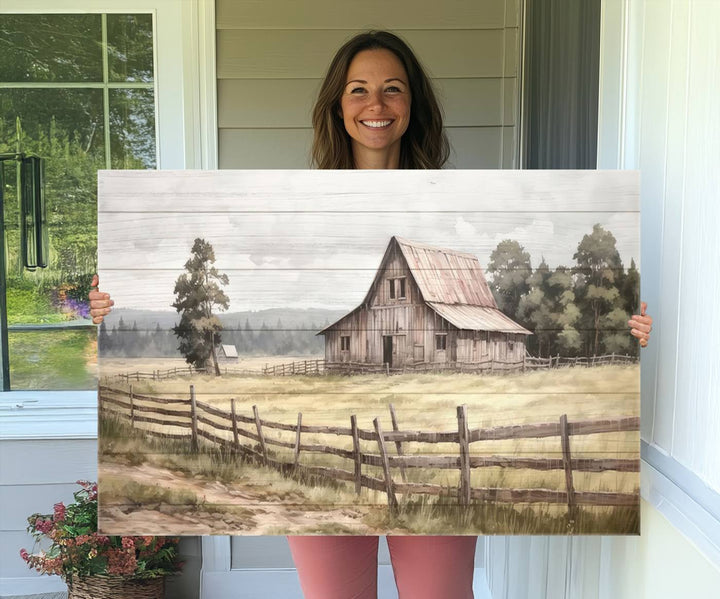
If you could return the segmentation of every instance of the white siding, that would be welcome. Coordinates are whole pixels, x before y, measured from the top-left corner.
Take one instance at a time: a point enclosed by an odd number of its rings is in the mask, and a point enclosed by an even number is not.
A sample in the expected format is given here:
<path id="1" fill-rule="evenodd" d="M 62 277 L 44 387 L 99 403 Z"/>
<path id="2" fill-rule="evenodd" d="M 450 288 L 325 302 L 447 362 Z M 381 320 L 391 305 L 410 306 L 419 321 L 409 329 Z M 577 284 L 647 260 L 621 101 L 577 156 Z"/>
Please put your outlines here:
<path id="1" fill-rule="evenodd" d="M 446 116 L 445 122 L 452 149 L 450 165 L 457 168 L 510 168 L 516 166 L 520 29 L 519 0 L 495 0 L 478 3 L 459 0 L 445 3 L 405 0 L 389 3 L 376 0 L 360 3 L 354 1 L 332 2 L 325 0 L 300 6 L 292 0 L 273 3 L 221 0 L 217 2 L 217 69 L 219 162 L 221 168 L 308 168 L 311 137 L 310 114 L 319 85 L 335 50 L 358 31 L 381 28 L 396 31 L 410 43 L 435 81 Z M 368 20 L 368 15 L 383 15 L 382 22 Z"/>

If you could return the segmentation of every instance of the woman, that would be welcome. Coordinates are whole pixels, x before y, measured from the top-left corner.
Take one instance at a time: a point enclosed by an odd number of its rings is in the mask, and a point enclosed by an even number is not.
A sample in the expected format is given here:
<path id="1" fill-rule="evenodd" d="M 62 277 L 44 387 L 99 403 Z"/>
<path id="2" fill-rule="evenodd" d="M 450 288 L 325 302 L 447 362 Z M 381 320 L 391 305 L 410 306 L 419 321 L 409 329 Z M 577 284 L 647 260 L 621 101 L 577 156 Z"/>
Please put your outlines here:
<path id="1" fill-rule="evenodd" d="M 314 136 L 312 151 L 313 164 L 322 169 L 414 169 L 441 168 L 448 159 L 449 146 L 442 128 L 442 116 L 429 79 L 410 49 L 401 39 L 388 32 L 368 32 L 354 37 L 337 52 L 324 79 L 312 117 Z M 472 586 L 476 537 L 388 536 L 388 543 L 400 599 L 468 599 L 473 597 Z M 288 537 L 306 599 L 371 599 L 376 597 L 378 537 L 331 537 Z M 92 320 L 98 324 L 114 304 L 108 295 L 95 291 L 90 294 Z M 647 343 L 652 319 L 644 314 L 645 304 L 641 314 L 629 322 L 633 333 L 644 347 Z"/>

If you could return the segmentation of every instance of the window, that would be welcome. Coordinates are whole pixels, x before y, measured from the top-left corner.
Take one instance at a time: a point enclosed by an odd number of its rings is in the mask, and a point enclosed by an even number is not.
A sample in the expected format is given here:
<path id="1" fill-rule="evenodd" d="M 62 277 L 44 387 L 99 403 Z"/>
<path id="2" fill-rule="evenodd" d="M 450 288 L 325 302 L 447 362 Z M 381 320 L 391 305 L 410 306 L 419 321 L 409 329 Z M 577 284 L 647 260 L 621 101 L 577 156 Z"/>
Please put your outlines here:
<path id="1" fill-rule="evenodd" d="M 436 350 L 440 351 L 441 350 L 446 350 L 447 338 L 447 334 L 437 334 L 435 335 L 436 345 Z"/>
<path id="2" fill-rule="evenodd" d="M 350 349 L 350 336 L 346 336 L 344 335 L 340 337 L 341 345 L 341 351 L 349 351 Z"/>
<path id="3" fill-rule="evenodd" d="M 0 154 L 21 151 L 45 158 L 45 191 L 50 252 L 49 267 L 30 272 L 20 264 L 20 238 L 14 161 L 4 161 L 3 212 L 7 294 L 9 381 L 3 383 L 13 389 L 90 389 L 96 385 L 93 357 L 97 330 L 88 319 L 87 295 L 92 275 L 97 271 L 96 248 L 97 169 L 156 168 L 155 88 L 152 14 L 4 14 L 0 22 L 0 43 L 3 50 L 0 66 Z"/>
<path id="4" fill-rule="evenodd" d="M 394 278 L 388 279 L 389 287 L 389 299 L 406 299 L 406 280 L 405 276 L 400 278 Z"/>

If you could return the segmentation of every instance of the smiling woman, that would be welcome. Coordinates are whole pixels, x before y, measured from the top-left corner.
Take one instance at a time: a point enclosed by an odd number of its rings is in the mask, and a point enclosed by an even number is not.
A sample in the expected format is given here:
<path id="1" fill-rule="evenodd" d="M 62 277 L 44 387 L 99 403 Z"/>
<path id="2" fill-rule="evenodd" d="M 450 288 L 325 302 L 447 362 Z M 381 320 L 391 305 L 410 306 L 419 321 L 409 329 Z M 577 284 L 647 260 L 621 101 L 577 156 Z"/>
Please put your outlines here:
<path id="1" fill-rule="evenodd" d="M 352 61 L 347 74 L 348 80 L 341 99 L 341 113 L 346 131 L 352 139 L 351 143 L 356 168 L 396 168 L 400 161 L 401 139 L 408 127 L 410 115 L 411 97 L 407 74 L 400 60 L 389 50 L 377 49 L 359 52 Z"/>
<path id="2" fill-rule="evenodd" d="M 312 156 L 314 165 L 322 169 L 383 168 L 417 169 L 442 168 L 449 156 L 449 146 L 442 124 L 442 114 L 432 85 L 425 71 L 407 44 L 394 34 L 382 31 L 372 31 L 355 36 L 340 48 L 330 65 L 321 87 L 312 117 L 314 133 Z"/>

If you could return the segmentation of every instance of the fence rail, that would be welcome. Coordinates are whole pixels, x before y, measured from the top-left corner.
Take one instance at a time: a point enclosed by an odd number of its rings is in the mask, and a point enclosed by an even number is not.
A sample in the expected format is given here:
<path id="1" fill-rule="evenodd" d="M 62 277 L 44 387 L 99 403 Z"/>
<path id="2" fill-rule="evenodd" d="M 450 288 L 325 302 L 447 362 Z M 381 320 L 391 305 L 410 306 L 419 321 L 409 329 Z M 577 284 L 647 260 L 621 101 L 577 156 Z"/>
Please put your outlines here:
<path id="1" fill-rule="evenodd" d="M 187 399 L 161 398 L 134 394 L 132 390 L 118 389 L 102 385 L 100 389 L 100 407 L 103 414 L 129 419 L 131 425 L 144 433 L 162 438 L 187 440 L 194 450 L 199 450 L 199 437 L 213 445 L 223 447 L 283 472 L 353 482 L 357 494 L 364 488 L 386 492 L 390 509 L 398 507 L 397 494 L 455 495 L 463 506 L 472 500 L 517 503 L 566 503 L 571 520 L 578 505 L 609 506 L 639 506 L 639 495 L 613 492 L 575 491 L 572 472 L 639 472 L 640 459 L 592 458 L 571 457 L 570 438 L 581 435 L 639 431 L 639 417 L 569 422 L 565 414 L 554 422 L 469 429 L 467 406 L 457 407 L 457 429 L 450 431 L 400 431 L 394 408 L 390 405 L 393 430 L 383 432 L 379 419 L 374 419 L 372 428 L 359 428 L 356 415 L 350 416 L 350 427 L 303 424 L 303 415 L 299 412 L 296 425 L 261 418 L 257 406 L 253 406 L 253 414 L 238 414 L 234 398 L 229 412 L 196 400 L 194 386 L 190 385 Z M 489 467 L 519 468 L 545 471 L 562 470 L 565 474 L 565 490 L 537 489 L 473 488 L 469 479 L 472 469 Z M 493 440 L 537 438 L 559 437 L 562 458 L 537 458 L 510 456 L 472 456 L 469 445 Z M 420 468 L 460 470 L 460 485 L 455 487 L 407 481 L 407 470 Z M 403 445 L 410 442 L 458 444 L 456 455 L 404 455 Z M 319 454 L 339 456 L 350 463 L 349 469 L 301 464 L 303 455 Z M 349 438 L 351 449 L 313 442 L 303 442 L 302 434 L 323 434 Z M 294 441 L 283 441 L 272 436 L 273 430 L 294 432 Z M 292 460 L 282 460 L 272 447 L 292 449 Z M 377 452 L 364 451 L 359 440 L 376 442 Z M 363 471 L 363 466 L 377 468 L 383 477 L 373 476 Z M 143 423 L 163 426 L 162 432 L 148 428 Z M 164 406 L 182 403 L 183 409 Z M 400 471 L 400 481 L 392 473 Z M 395 448 L 396 455 L 391 455 L 390 446 Z"/>
<path id="2" fill-rule="evenodd" d="M 601 356 L 577 357 L 551 356 L 546 358 L 526 356 L 521 360 L 509 361 L 489 358 L 476 362 L 423 362 L 405 365 L 401 367 L 393 367 L 388 364 L 375 364 L 351 361 L 341 362 L 329 362 L 325 360 L 305 360 L 263 367 L 262 375 L 283 376 L 306 374 L 382 374 L 423 373 L 493 373 L 522 372 L 555 368 L 589 367 L 607 365 L 637 363 L 638 357 L 614 353 Z"/>
<path id="3" fill-rule="evenodd" d="M 375 374 L 434 373 L 456 372 L 461 373 L 497 373 L 538 370 L 567 367 L 590 367 L 603 365 L 636 363 L 639 359 L 635 356 L 614 354 L 586 357 L 573 357 L 553 356 L 546 358 L 526 356 L 521 360 L 513 361 L 497 360 L 489 358 L 478 362 L 425 362 L 406 365 L 402 367 L 391 367 L 387 364 L 373 364 L 362 362 L 329 362 L 324 359 L 305 360 L 265 366 L 259 369 L 244 369 L 220 366 L 221 375 L 242 375 L 289 376 L 335 374 Z M 127 383 L 145 380 L 161 381 L 182 376 L 190 376 L 194 374 L 211 374 L 215 371 L 211 368 L 199 368 L 189 365 L 185 367 L 176 367 L 164 370 L 154 370 L 150 372 L 137 371 L 129 373 L 122 373 L 105 377 L 105 382 L 120 381 Z"/>

